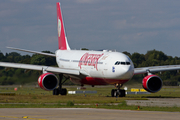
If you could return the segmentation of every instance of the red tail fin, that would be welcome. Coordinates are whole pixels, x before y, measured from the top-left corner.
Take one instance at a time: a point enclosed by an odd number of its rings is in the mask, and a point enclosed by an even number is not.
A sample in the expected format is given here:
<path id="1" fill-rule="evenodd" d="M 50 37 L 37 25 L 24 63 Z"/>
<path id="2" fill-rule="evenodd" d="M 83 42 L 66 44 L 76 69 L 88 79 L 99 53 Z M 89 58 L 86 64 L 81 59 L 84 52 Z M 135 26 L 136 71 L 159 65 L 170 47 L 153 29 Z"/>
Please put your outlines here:
<path id="1" fill-rule="evenodd" d="M 58 35 L 59 49 L 64 50 L 70 50 L 67 40 L 65 35 L 65 31 L 63 22 L 61 10 L 59 1 L 57 4 L 57 19 L 58 31 Z"/>

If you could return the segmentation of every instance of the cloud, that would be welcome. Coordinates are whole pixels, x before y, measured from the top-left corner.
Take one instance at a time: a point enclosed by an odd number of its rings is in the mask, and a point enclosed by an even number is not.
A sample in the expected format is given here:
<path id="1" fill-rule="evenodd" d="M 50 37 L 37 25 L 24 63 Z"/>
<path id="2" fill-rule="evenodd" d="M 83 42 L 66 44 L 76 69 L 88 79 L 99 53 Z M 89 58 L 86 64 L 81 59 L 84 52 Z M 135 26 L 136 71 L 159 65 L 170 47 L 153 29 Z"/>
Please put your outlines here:
<path id="1" fill-rule="evenodd" d="M 86 47 L 92 49 L 117 49 L 117 51 L 123 51 L 125 50 L 131 52 L 135 51 L 137 52 L 141 52 L 153 49 L 159 49 L 167 52 L 171 55 L 179 55 L 179 50 L 174 51 L 175 47 L 173 49 L 167 50 L 168 46 L 175 46 L 180 45 L 180 37 L 179 33 L 180 21 L 180 14 L 179 7 L 180 1 L 175 1 L 163 0 L 158 1 L 142 0 L 131 1 L 123 0 L 75 0 L 76 1 L 68 0 L 62 0 L 61 4 L 66 31 L 70 47 L 80 49 L 78 48 Z M 8 46 L 11 42 L 16 42 L 14 47 L 18 47 L 20 48 L 24 46 L 29 49 L 36 50 L 47 50 L 54 51 L 57 47 L 57 31 L 56 4 L 57 0 L 45 0 L 41 1 L 35 0 L 10 0 L 10 2 L 6 0 L 0 2 L 0 33 L 1 51 L 9 51 L 3 46 Z M 156 45 L 150 45 L 153 41 Z"/>
<path id="2" fill-rule="evenodd" d="M 16 1 L 12 0 L 10 1 L 13 2 L 25 3 L 35 1 L 33 0 L 14 0 Z"/>
<path id="3" fill-rule="evenodd" d="M 162 19 L 149 21 L 147 20 L 129 21 L 128 19 L 126 20 L 127 19 L 121 20 L 117 20 L 113 21 L 113 24 L 114 28 L 119 29 L 128 29 L 135 28 L 139 29 L 137 28 L 146 29 L 161 29 L 170 28 L 178 26 L 180 26 L 180 18 L 173 18 L 165 19 L 165 21 L 162 17 Z"/>
<path id="4" fill-rule="evenodd" d="M 94 3 L 100 1 L 98 0 L 76 0 L 77 3 Z"/>
<path id="5" fill-rule="evenodd" d="M 122 29 L 126 27 L 128 25 L 126 23 L 128 22 L 125 20 L 117 20 L 112 23 L 114 23 L 114 27 L 118 29 Z"/>

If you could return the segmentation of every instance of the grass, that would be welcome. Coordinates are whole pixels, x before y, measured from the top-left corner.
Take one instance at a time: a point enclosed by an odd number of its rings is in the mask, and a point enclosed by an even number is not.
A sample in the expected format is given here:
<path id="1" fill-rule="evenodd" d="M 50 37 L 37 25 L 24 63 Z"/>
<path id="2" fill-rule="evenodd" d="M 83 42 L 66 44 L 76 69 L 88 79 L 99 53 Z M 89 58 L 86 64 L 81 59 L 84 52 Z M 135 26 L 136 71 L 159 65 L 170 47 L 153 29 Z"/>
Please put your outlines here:
<path id="1" fill-rule="evenodd" d="M 132 106 L 130 106 L 126 104 L 126 100 L 148 100 L 148 98 L 180 98 L 180 88 L 178 87 L 166 87 L 162 88 L 162 90 L 157 93 L 145 95 L 126 95 L 128 96 L 122 98 L 118 97 L 110 97 L 110 92 L 112 88 L 113 90 L 112 86 L 96 87 L 93 88 L 88 86 L 86 90 L 96 90 L 98 94 L 81 94 L 62 96 L 61 95 L 55 96 L 52 95 L 52 90 L 51 92 L 42 90 L 42 89 L 34 87 L 35 86 L 26 86 L 20 87 L 19 86 L 17 91 L 14 91 L 14 87 L 18 86 L 1 86 L 0 89 L 0 93 L 5 92 L 13 92 L 17 95 L 12 96 L 2 95 L 0 95 L 0 108 L 62 108 L 66 107 L 77 108 L 100 108 L 111 109 L 132 110 L 137 110 L 139 106 L 130 105 Z M 154 111 L 176 111 L 180 112 L 180 107 L 175 106 L 171 107 L 150 107 L 152 106 L 143 107 L 141 106 L 139 110 Z M 77 86 L 67 86 L 66 88 L 71 91 L 76 90 L 77 90 Z"/>
<path id="2" fill-rule="evenodd" d="M 73 105 L 64 104 L 58 104 L 60 103 L 54 104 L 46 104 L 42 103 L 38 104 L 24 104 L 26 103 L 20 104 L 0 104 L 0 108 L 96 108 L 111 109 L 128 110 L 138 110 L 138 106 L 131 105 L 131 106 L 124 104 L 125 101 L 123 101 L 123 102 L 117 105 L 104 105 L 106 104 L 98 105 L 98 106 L 93 104 L 87 105 L 74 105 L 72 104 L 74 103 L 70 103 Z M 177 106 L 171 107 L 154 107 L 148 106 L 147 106 L 140 107 L 139 111 L 163 111 L 176 112 L 180 112 L 180 107 L 175 107 Z"/>

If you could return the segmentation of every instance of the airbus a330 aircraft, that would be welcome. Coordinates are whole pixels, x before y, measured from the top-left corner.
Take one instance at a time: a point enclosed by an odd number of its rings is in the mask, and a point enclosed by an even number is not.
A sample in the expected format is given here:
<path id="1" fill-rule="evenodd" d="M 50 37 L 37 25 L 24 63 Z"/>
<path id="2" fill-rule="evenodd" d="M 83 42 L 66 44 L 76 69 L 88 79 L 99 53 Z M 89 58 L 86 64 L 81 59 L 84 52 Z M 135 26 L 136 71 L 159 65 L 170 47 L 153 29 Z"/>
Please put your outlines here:
<path id="1" fill-rule="evenodd" d="M 60 7 L 60 3 L 57 3 L 57 15 L 58 33 L 58 37 L 59 49 L 53 54 L 38 52 L 34 51 L 15 48 L 9 47 L 8 48 L 22 51 L 40 54 L 49 56 L 56 57 L 56 61 L 59 67 L 53 67 L 36 65 L 22 64 L 16 63 L 0 62 L 0 66 L 7 67 L 18 68 L 43 71 L 43 73 L 38 79 L 38 83 L 41 88 L 48 91 L 53 90 L 53 95 L 67 95 L 67 90 L 61 87 L 63 83 L 62 80 L 63 76 L 75 83 L 79 84 L 83 86 L 85 84 L 94 86 L 97 85 L 115 85 L 117 89 L 112 89 L 111 94 L 112 97 L 118 96 L 123 97 L 125 96 L 125 90 L 120 89 L 124 83 L 128 82 L 134 75 L 139 74 L 144 74 L 146 75 L 142 81 L 143 87 L 148 91 L 153 93 L 158 92 L 161 88 L 163 84 L 161 78 L 156 75 L 151 74 L 154 72 L 166 71 L 171 70 L 180 70 L 180 65 L 158 66 L 149 67 L 135 68 L 134 67 L 133 63 L 129 57 L 122 53 L 118 52 L 114 52 L 105 50 L 101 51 L 95 51 L 75 50 L 71 50 L 69 46 L 66 38 L 62 15 Z M 55 74 L 59 74 L 59 79 L 57 78 Z"/>

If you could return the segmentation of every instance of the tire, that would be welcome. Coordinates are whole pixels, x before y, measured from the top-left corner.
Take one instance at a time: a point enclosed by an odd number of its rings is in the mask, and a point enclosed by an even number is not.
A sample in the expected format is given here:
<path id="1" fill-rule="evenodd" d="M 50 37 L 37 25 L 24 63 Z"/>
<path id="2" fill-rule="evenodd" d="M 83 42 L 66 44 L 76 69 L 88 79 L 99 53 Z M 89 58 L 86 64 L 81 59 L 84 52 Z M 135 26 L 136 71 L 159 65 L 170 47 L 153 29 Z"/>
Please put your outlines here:
<path id="1" fill-rule="evenodd" d="M 54 89 L 53 91 L 53 95 L 59 95 L 59 89 Z"/>
<path id="2" fill-rule="evenodd" d="M 112 89 L 111 92 L 111 97 L 115 97 L 114 94 L 114 89 Z"/>
<path id="3" fill-rule="evenodd" d="M 61 93 L 59 94 L 63 95 L 67 95 L 67 89 L 66 88 L 62 88 L 61 91 Z"/>
<path id="4" fill-rule="evenodd" d="M 117 93 L 118 94 L 116 89 L 112 89 L 111 94 L 112 97 L 117 97 Z"/>
<path id="5" fill-rule="evenodd" d="M 120 90 L 119 93 L 119 97 L 125 97 L 126 96 L 125 91 L 126 90 Z"/>

